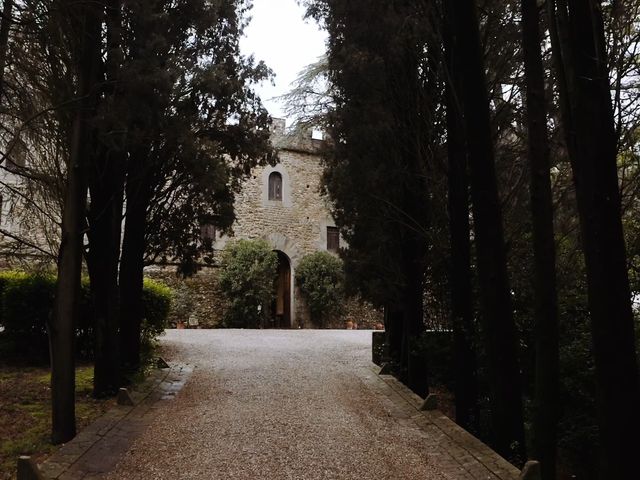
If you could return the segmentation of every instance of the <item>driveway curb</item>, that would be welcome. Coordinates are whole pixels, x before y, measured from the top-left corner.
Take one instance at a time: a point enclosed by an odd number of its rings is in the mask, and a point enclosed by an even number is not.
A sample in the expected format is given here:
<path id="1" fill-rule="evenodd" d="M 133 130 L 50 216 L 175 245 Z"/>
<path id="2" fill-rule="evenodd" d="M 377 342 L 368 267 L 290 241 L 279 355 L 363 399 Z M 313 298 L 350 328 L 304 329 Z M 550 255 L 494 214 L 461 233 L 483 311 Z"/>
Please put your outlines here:
<path id="1" fill-rule="evenodd" d="M 438 410 L 422 410 L 423 400 L 393 376 L 378 373 L 380 368 L 372 363 L 364 378 L 365 384 L 378 395 L 382 396 L 390 415 L 402 423 L 411 423 L 425 433 L 425 441 L 429 442 L 433 456 L 438 458 L 438 464 L 445 468 L 445 473 L 453 478 L 463 480 L 519 480 L 521 471 L 511 464 L 485 444 L 455 423 Z"/>
<path id="2" fill-rule="evenodd" d="M 193 366 L 186 364 L 173 364 L 170 368 L 154 370 L 144 382 L 134 390 L 129 392 L 134 405 L 117 405 L 79 433 L 73 440 L 64 445 L 38 467 L 42 475 L 46 480 L 69 480 L 92 479 L 112 470 L 134 441 L 156 417 L 156 409 L 161 402 L 173 399 L 184 385 L 193 370 Z"/>

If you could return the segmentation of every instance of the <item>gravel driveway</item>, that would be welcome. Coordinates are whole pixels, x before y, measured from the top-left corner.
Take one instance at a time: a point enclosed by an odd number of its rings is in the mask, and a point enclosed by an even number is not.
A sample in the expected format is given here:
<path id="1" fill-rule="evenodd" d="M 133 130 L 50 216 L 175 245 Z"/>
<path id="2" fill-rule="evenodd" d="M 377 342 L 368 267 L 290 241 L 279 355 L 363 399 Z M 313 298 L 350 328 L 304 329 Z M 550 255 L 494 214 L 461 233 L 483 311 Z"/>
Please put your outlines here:
<path id="1" fill-rule="evenodd" d="M 430 454 L 424 433 L 409 422 L 400 422 L 392 416 L 381 399 L 362 382 L 364 376 L 371 375 L 370 358 L 371 332 L 361 331 L 293 330 L 289 331 L 245 330 L 172 330 L 162 340 L 167 360 L 195 364 L 195 369 L 186 385 L 172 401 L 162 402 L 157 417 L 146 431 L 140 436 L 109 478 L 114 479 L 297 479 L 418 479 L 423 480 L 451 478 Z"/>

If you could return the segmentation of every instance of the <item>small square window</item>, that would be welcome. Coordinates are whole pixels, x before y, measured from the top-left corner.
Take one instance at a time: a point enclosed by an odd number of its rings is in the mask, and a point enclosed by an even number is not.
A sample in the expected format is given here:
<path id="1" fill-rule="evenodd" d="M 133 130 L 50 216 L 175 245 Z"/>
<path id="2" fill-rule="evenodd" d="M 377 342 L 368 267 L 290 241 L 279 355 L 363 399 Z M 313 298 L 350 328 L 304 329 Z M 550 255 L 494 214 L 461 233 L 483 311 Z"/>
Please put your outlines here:
<path id="1" fill-rule="evenodd" d="M 340 246 L 340 242 L 339 231 L 337 227 L 327 227 L 327 251 L 338 253 Z"/>

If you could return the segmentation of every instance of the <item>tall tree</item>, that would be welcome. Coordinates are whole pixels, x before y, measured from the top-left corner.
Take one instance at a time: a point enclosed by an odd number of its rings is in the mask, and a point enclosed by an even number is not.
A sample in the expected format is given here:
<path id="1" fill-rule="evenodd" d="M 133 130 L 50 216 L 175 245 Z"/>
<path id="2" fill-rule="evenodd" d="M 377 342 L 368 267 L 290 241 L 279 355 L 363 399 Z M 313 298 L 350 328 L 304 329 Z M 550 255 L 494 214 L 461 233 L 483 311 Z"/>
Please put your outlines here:
<path id="1" fill-rule="evenodd" d="M 422 299 L 427 243 L 425 234 L 427 219 L 426 159 L 429 151 L 425 138 L 432 133 L 425 113 L 427 74 L 432 69 L 425 60 L 420 6 L 412 2 L 342 2 L 322 0 L 308 2 L 309 14 L 323 23 L 329 32 L 327 63 L 333 105 L 328 106 L 327 123 L 332 145 L 326 156 L 325 187 L 334 204 L 333 215 L 350 248 L 344 254 L 347 286 L 385 308 L 385 321 L 394 358 L 405 370 L 408 365 L 410 340 L 417 337 L 424 327 Z"/>
<path id="2" fill-rule="evenodd" d="M 596 0 L 562 0 L 548 2 L 558 88 L 561 103 L 562 125 L 573 172 L 587 274 L 588 294 L 598 391 L 597 400 L 605 476 L 609 478 L 631 478 L 636 475 L 634 442 L 630 442 L 640 427 L 640 383 L 636 353 L 634 322 L 621 217 L 621 206 L 617 167 L 617 138 L 615 130 L 609 80 L 609 69 L 601 2 Z"/>
<path id="3" fill-rule="evenodd" d="M 515 461 L 523 461 L 525 448 L 521 385 L 517 347 L 517 339 L 507 271 L 501 208 L 496 179 L 494 149 L 489 110 L 489 101 L 480 40 L 478 17 L 474 0 L 452 1 L 446 11 L 452 18 L 448 20 L 453 27 L 454 40 L 459 47 L 453 54 L 460 57 L 457 63 L 461 66 L 458 74 L 461 84 L 459 95 L 463 109 L 466 140 L 468 144 L 475 239 L 480 287 L 480 299 L 487 356 L 491 403 L 491 414 L 495 447 L 499 453 Z"/>
<path id="4" fill-rule="evenodd" d="M 131 61 L 126 68 L 128 104 L 139 106 L 132 114 L 126 177 L 126 215 L 120 273 L 121 314 L 120 321 L 120 343 L 123 362 L 131 367 L 137 365 L 140 357 L 140 327 L 143 316 L 141 299 L 145 258 L 174 253 L 183 266 L 184 273 L 192 273 L 200 250 L 196 249 L 202 224 L 213 224 L 227 229 L 233 221 L 233 194 L 240 186 L 239 180 L 248 174 L 253 166 L 273 157 L 269 140 L 269 116 L 250 85 L 267 77 L 270 71 L 262 64 L 240 55 L 239 40 L 250 3 L 237 0 L 210 1 L 186 0 L 172 5 L 159 1 L 141 1 L 128 3 L 132 20 Z M 181 218 L 173 222 L 162 221 L 161 217 L 171 212 Z M 152 232 L 146 227 L 152 219 L 159 232 Z M 153 32 L 165 32 L 161 38 Z"/>
<path id="5" fill-rule="evenodd" d="M 60 12 L 60 24 L 69 26 L 67 32 L 71 55 L 78 77 L 75 111 L 69 149 L 69 159 L 62 222 L 62 235 L 58 260 L 58 278 L 53 318 L 48 326 L 50 342 L 52 405 L 52 440 L 55 444 L 66 442 L 75 436 L 75 381 L 74 340 L 80 293 L 80 282 L 82 262 L 84 219 L 87 190 L 86 179 L 89 141 L 87 136 L 90 129 L 89 121 L 94 102 L 100 45 L 100 33 L 102 22 L 102 7 L 96 3 L 86 2 L 79 5 L 65 1 Z"/>
<path id="6" fill-rule="evenodd" d="M 119 279 L 121 307 L 119 344 L 122 364 L 125 370 L 136 370 L 140 361 L 140 328 L 144 314 L 142 308 L 144 241 L 146 226 L 146 212 L 155 179 L 154 163 L 151 157 L 152 145 L 161 134 L 161 116 L 169 101 L 171 77 L 163 66 L 169 62 L 169 35 L 177 35 L 176 43 L 184 37 L 184 15 L 177 24 L 175 29 L 170 29 L 163 2 L 154 0 L 149 2 L 139 1 L 129 2 L 127 12 L 130 18 L 129 50 L 129 58 L 124 70 L 126 102 L 133 106 L 129 122 L 130 131 L 127 144 L 128 156 L 126 167 L 126 212 Z M 163 32 L 155 38 L 152 32 Z"/>
<path id="7" fill-rule="evenodd" d="M 445 61 L 446 91 L 447 153 L 448 159 L 448 199 L 450 246 L 450 264 L 451 314 L 454 342 L 455 388 L 456 422 L 465 428 L 471 430 L 477 430 L 479 418 L 477 368 L 477 359 L 473 343 L 475 334 L 473 293 L 472 284 L 468 164 L 468 155 L 465 137 L 461 101 L 459 94 L 462 88 L 459 72 L 461 55 L 457 53 L 458 46 L 452 33 L 453 26 L 448 22 L 453 18 L 449 12 L 445 17 L 443 32 L 446 57 Z M 450 3 L 445 1 L 444 8 L 450 8 Z"/>
<path id="8" fill-rule="evenodd" d="M 88 169 L 90 204 L 87 212 L 89 227 L 88 231 L 89 247 L 86 258 L 89 272 L 94 318 L 93 328 L 95 336 L 94 357 L 94 396 L 99 397 L 115 393 L 120 385 L 117 335 L 118 331 L 119 303 L 118 277 L 122 223 L 126 129 L 127 110 L 123 104 L 122 86 L 120 77 L 124 56 L 123 41 L 122 0 L 107 0 L 106 5 L 106 61 L 104 67 L 105 77 L 93 130 L 93 160 Z"/>
<path id="9" fill-rule="evenodd" d="M 546 108 L 544 71 L 541 52 L 541 40 L 539 24 L 539 10 L 536 0 L 522 0 L 521 8 L 522 12 L 523 51 L 526 87 L 526 113 L 528 136 L 528 153 L 531 175 L 530 193 L 533 224 L 534 266 L 534 302 L 536 354 L 536 380 L 533 446 L 534 450 L 533 456 L 541 462 L 543 480 L 552 480 L 556 477 L 558 404 L 559 400 L 559 359 L 558 320 L 555 265 L 555 248 L 553 218 L 553 202 L 550 175 L 550 166 Z"/>

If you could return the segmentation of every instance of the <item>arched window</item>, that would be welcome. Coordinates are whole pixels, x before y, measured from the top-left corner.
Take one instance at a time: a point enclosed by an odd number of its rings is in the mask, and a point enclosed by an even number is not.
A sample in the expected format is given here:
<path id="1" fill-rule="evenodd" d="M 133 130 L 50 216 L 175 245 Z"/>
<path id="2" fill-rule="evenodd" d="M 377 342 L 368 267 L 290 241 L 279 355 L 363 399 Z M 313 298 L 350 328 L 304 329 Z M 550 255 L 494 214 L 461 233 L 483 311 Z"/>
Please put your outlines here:
<path id="1" fill-rule="evenodd" d="M 272 172 L 269 177 L 268 187 L 269 187 L 268 195 L 268 199 L 276 201 L 282 201 L 282 175 L 277 172 Z"/>

